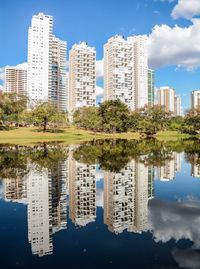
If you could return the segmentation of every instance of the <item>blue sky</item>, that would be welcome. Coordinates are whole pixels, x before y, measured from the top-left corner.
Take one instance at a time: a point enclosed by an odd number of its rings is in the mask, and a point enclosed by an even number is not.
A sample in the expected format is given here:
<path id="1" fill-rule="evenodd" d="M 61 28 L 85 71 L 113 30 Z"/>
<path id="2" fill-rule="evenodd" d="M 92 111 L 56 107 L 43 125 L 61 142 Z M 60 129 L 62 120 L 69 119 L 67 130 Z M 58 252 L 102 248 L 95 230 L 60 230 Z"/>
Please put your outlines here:
<path id="1" fill-rule="evenodd" d="M 110 36 L 117 34 L 127 35 L 142 34 L 146 34 L 150 36 L 151 42 L 151 65 L 156 71 L 156 87 L 167 85 L 174 87 L 183 98 L 182 102 L 184 107 L 189 107 L 190 103 L 190 92 L 191 90 L 200 88 L 200 49 L 198 44 L 198 40 L 200 41 L 200 19 L 197 18 L 200 13 L 200 0 L 190 0 L 192 8 L 187 6 L 186 0 L 98 0 L 25 0 L 0 0 L 0 34 L 1 38 L 0 47 L 0 68 L 9 65 L 15 65 L 27 61 L 27 50 L 28 28 L 31 22 L 32 15 L 42 12 L 52 15 L 54 19 L 54 32 L 56 36 L 68 42 L 68 50 L 75 42 L 84 41 L 97 48 L 97 59 L 101 60 L 103 56 L 103 45 Z M 166 47 L 169 52 L 169 58 L 166 52 Z M 192 20 L 196 16 L 196 23 Z M 153 27 L 157 24 L 157 30 Z"/>

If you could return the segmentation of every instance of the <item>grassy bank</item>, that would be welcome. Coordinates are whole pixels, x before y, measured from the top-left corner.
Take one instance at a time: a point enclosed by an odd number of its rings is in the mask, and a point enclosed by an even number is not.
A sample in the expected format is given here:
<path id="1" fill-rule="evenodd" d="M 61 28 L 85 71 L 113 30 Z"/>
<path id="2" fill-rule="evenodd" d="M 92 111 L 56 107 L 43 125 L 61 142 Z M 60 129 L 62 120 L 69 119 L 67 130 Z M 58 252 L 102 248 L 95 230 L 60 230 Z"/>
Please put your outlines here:
<path id="1" fill-rule="evenodd" d="M 87 131 L 71 127 L 65 129 L 61 132 L 57 133 L 48 133 L 38 132 L 37 129 L 31 128 L 20 128 L 12 130 L 6 131 L 0 131 L 0 144 L 17 144 L 21 145 L 32 144 L 42 142 L 51 142 L 55 141 L 62 142 L 67 144 L 72 143 L 77 143 L 86 141 L 94 139 L 115 138 L 133 139 L 137 139 L 139 138 L 139 134 L 135 133 L 131 133 L 113 134 L 96 134 L 90 131 Z"/>
<path id="2" fill-rule="evenodd" d="M 71 127 L 65 129 L 61 132 L 57 133 L 48 133 L 38 132 L 37 129 L 31 128 L 20 128 L 12 130 L 6 131 L 0 131 L 0 144 L 17 144 L 21 145 L 32 144 L 43 142 L 51 142 L 55 141 L 62 142 L 68 144 L 73 143 L 73 144 L 91 140 L 94 139 L 116 138 L 127 139 L 139 139 L 140 137 L 138 133 L 131 133 L 131 132 L 116 134 L 94 133 L 90 131 L 87 131 Z M 177 132 L 169 131 L 159 132 L 156 137 L 159 140 L 163 140 L 167 141 L 172 140 L 176 140 L 185 138 L 189 138 L 192 136 L 185 134 L 181 134 Z"/>

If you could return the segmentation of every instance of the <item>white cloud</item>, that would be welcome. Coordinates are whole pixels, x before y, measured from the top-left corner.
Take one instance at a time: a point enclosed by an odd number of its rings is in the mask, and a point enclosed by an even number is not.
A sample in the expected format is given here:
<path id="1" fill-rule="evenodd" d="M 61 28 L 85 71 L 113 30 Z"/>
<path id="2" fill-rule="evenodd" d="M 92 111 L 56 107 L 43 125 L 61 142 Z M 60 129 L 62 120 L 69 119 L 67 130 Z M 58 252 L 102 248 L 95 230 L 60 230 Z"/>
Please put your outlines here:
<path id="1" fill-rule="evenodd" d="M 98 97 L 102 98 L 103 96 L 103 91 L 104 91 L 102 87 L 98 86 L 96 86 L 96 97 Z"/>
<path id="2" fill-rule="evenodd" d="M 101 60 L 97 60 L 96 63 L 96 71 L 97 79 L 102 79 L 103 77 L 104 72 L 103 69 L 103 59 Z"/>
<path id="3" fill-rule="evenodd" d="M 151 199 L 149 203 L 149 227 L 153 234 L 156 242 L 160 241 L 164 243 L 169 241 L 172 239 L 178 241 L 182 239 L 189 239 L 193 244 L 193 248 L 200 249 L 200 228 L 199 230 L 200 224 L 200 200 L 195 200 L 189 199 L 186 201 L 178 202 L 164 201 L 155 199 Z"/>
<path id="4" fill-rule="evenodd" d="M 188 19 L 190 19 L 194 17 L 195 16 L 200 15 L 200 1 L 198 0 L 179 0 L 177 4 L 172 11 L 171 15 L 173 19 L 183 18 Z"/>
<path id="5" fill-rule="evenodd" d="M 177 65 L 175 66 L 184 67 L 190 69 L 200 66 L 200 19 L 192 19 L 192 23 L 190 26 L 183 28 L 176 25 L 173 27 L 164 24 L 159 26 L 158 24 L 153 28 L 152 32 L 149 36 L 148 42 L 149 64 L 150 68 L 156 68 L 164 66 Z"/>

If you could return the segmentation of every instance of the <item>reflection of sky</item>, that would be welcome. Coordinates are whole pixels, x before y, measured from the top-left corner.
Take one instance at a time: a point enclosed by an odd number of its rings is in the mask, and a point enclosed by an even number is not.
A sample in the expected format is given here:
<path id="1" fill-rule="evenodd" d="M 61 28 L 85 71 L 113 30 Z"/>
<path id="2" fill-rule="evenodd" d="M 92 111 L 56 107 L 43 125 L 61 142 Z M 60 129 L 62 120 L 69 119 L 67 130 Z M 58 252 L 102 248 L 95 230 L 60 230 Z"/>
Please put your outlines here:
<path id="1" fill-rule="evenodd" d="M 170 200 L 174 200 L 185 199 L 188 197 L 195 197 L 199 199 L 200 199 L 200 179 L 198 178 L 193 178 L 191 175 L 191 164 L 186 162 L 183 159 L 182 164 L 182 168 L 181 173 L 176 173 L 176 175 L 175 179 L 167 182 L 158 181 L 160 180 L 155 181 L 155 197 L 158 198 Z"/>

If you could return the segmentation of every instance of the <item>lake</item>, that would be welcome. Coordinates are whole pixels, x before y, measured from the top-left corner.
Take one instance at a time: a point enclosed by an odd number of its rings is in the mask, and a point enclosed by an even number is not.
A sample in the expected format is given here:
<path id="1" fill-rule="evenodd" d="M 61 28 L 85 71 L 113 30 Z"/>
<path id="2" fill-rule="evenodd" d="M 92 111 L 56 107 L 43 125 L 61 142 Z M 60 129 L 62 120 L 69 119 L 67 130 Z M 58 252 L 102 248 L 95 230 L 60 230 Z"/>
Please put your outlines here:
<path id="1" fill-rule="evenodd" d="M 153 140 L 97 140 L 78 145 L 48 144 L 42 144 L 30 146 L 22 146 L 0 145 L 0 250 L 1 268 L 58 268 L 62 266 L 66 268 L 91 269 L 97 268 L 124 268 L 169 269 L 181 268 L 196 269 L 200 268 L 200 144 L 198 140 L 185 140 L 164 142 Z"/>

